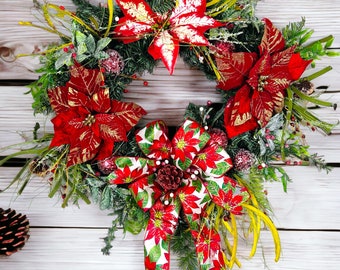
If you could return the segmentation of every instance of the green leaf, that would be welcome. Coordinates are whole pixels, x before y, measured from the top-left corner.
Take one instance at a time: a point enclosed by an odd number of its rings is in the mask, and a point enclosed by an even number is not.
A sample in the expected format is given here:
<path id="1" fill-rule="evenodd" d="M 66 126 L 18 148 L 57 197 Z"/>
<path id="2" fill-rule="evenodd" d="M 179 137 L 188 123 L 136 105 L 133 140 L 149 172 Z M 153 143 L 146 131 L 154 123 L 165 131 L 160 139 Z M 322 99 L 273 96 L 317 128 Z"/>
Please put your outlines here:
<path id="1" fill-rule="evenodd" d="M 88 51 L 93 54 L 95 51 L 96 47 L 96 43 L 94 37 L 91 35 L 87 36 L 87 37 L 85 41 L 86 46 Z"/>
<path id="2" fill-rule="evenodd" d="M 87 178 L 86 180 L 89 185 L 93 187 L 102 187 L 107 183 L 97 178 Z"/>
<path id="3" fill-rule="evenodd" d="M 100 203 L 99 205 L 101 210 L 110 209 L 112 204 L 112 188 L 111 190 L 110 186 L 106 186 L 103 191 L 102 194 L 101 198 Z"/>
<path id="4" fill-rule="evenodd" d="M 72 58 L 71 54 L 70 54 L 65 53 L 61 55 L 55 62 L 55 69 L 58 70 L 63 66 L 65 65 L 68 66 L 72 65 Z"/>
<path id="5" fill-rule="evenodd" d="M 117 167 L 122 168 L 127 167 L 125 166 L 131 167 L 133 164 L 132 160 L 130 158 L 126 157 L 120 157 L 122 158 L 117 158 L 115 162 L 117 166 Z"/>
<path id="6" fill-rule="evenodd" d="M 86 40 L 86 35 L 79 31 L 76 31 L 75 34 L 75 40 L 77 44 L 82 43 L 84 44 Z"/>
<path id="7" fill-rule="evenodd" d="M 152 247 L 149 253 L 149 257 L 151 262 L 157 262 L 158 260 L 161 256 L 161 249 L 160 245 L 154 245 L 156 246 Z"/>
<path id="8" fill-rule="evenodd" d="M 99 53 L 101 51 L 106 47 L 108 46 L 111 41 L 111 38 L 105 37 L 107 38 L 104 38 L 100 39 L 97 43 L 97 47 L 95 53 Z"/>
<path id="9" fill-rule="evenodd" d="M 214 181 L 210 181 L 212 180 L 208 181 L 208 183 L 207 188 L 210 194 L 214 195 L 218 195 L 218 192 L 220 188 L 216 182 Z"/>
<path id="10" fill-rule="evenodd" d="M 155 127 L 159 128 L 158 127 L 157 125 L 153 126 L 150 126 L 146 128 L 145 133 L 144 135 L 147 140 L 151 142 L 153 142 L 154 138 L 154 127 L 157 128 Z"/>
<path id="11" fill-rule="evenodd" d="M 85 43 L 78 43 L 77 46 L 77 56 L 85 54 L 87 51 L 87 47 Z"/>
<path id="12" fill-rule="evenodd" d="M 106 52 L 101 51 L 99 52 L 95 52 L 94 57 L 99 60 L 107 59 L 109 56 Z"/>

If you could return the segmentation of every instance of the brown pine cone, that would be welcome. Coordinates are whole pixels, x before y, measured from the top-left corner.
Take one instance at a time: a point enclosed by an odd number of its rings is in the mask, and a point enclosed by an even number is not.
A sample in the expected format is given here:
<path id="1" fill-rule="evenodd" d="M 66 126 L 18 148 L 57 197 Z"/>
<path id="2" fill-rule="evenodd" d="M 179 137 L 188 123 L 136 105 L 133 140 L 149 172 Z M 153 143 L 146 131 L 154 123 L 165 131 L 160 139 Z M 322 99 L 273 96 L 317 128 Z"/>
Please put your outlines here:
<path id="1" fill-rule="evenodd" d="M 29 222 L 25 215 L 18 213 L 14 210 L 10 209 L 5 210 L 0 207 L 0 254 L 3 255 L 9 256 L 16 252 L 24 246 L 29 237 L 28 230 L 29 232 Z"/>

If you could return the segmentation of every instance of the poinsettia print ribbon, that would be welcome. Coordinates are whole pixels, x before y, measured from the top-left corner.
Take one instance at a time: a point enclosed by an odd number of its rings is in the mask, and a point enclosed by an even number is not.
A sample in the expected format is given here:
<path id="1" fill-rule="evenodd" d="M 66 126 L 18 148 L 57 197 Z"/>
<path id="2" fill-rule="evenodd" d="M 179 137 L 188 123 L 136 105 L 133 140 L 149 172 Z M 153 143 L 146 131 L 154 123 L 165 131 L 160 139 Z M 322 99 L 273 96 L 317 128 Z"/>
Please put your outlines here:
<path id="1" fill-rule="evenodd" d="M 209 44 L 208 40 L 204 35 L 205 31 L 211 28 L 215 28 L 224 25 L 205 14 L 206 6 L 206 0 L 180 0 L 176 1 L 176 6 L 173 11 L 168 14 L 159 14 L 153 11 L 146 1 L 142 0 L 116 0 L 125 17 L 120 18 L 118 24 L 113 33 L 125 43 L 136 41 L 146 36 L 155 35 L 148 49 L 149 54 L 156 60 L 161 59 L 172 75 L 179 51 L 179 44 L 182 43 L 199 46 L 205 46 Z"/>
<path id="2" fill-rule="evenodd" d="M 234 214 L 242 214 L 241 204 L 249 198 L 246 189 L 237 185 L 235 181 L 224 175 L 232 166 L 231 159 L 225 150 L 211 139 L 209 133 L 197 123 L 191 120 L 186 120 L 170 141 L 167 135 L 167 128 L 163 121 L 156 121 L 149 124 L 136 134 L 136 140 L 140 148 L 146 157 L 116 157 L 117 168 L 107 177 L 111 184 L 128 184 L 131 191 L 140 207 L 145 211 L 149 211 L 150 216 L 144 236 L 145 264 L 146 269 L 169 269 L 169 242 L 175 231 L 182 210 L 195 241 L 197 254 L 202 269 L 226 269 L 226 263 L 225 256 L 222 250 L 220 236 L 213 226 L 207 222 L 206 207 L 210 204 L 215 204 Z"/>

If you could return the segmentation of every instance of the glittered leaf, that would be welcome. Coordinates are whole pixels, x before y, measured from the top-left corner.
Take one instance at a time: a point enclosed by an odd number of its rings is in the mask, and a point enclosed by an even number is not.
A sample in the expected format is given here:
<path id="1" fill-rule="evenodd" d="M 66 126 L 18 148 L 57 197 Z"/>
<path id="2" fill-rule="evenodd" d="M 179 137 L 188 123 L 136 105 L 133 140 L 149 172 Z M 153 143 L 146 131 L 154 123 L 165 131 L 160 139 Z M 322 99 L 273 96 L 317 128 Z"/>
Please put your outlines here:
<path id="1" fill-rule="evenodd" d="M 155 19 L 157 18 L 157 14 L 155 14 L 147 3 L 143 0 L 130 0 L 132 1 L 117 0 L 116 2 L 119 6 L 125 17 L 119 18 L 118 25 L 113 32 L 119 37 L 121 37 L 123 42 L 127 43 L 135 41 L 141 38 L 148 33 L 153 32 L 152 26 L 157 23 Z"/>
<path id="2" fill-rule="evenodd" d="M 111 111 L 113 113 L 122 121 L 126 130 L 129 130 L 136 125 L 142 116 L 146 114 L 146 113 L 142 107 L 134 103 L 124 102 L 119 101 L 115 100 L 112 100 L 111 105 L 112 108 Z"/>
<path id="3" fill-rule="evenodd" d="M 70 73 L 71 77 L 69 81 L 66 86 L 68 87 L 72 87 L 74 89 L 78 89 L 76 90 L 83 93 L 86 95 L 91 96 L 95 93 L 102 89 L 102 83 L 104 82 L 104 78 L 102 73 L 101 73 L 99 69 L 88 69 L 82 66 L 77 63 L 75 63 L 75 65 L 70 69 Z"/>
<path id="4" fill-rule="evenodd" d="M 155 39 L 148 49 L 149 54 L 156 60 L 161 59 L 165 66 L 169 71 L 171 76 L 171 74 L 173 74 L 174 69 L 179 51 L 179 44 L 178 40 L 173 38 L 172 35 L 170 35 L 169 31 L 162 31 Z"/>
<path id="5" fill-rule="evenodd" d="M 259 46 L 259 50 L 261 55 L 265 53 L 266 52 L 270 54 L 283 50 L 285 46 L 285 41 L 282 34 L 279 29 L 273 26 L 272 22 L 269 19 L 265 18 L 263 20 L 265 24 L 265 28 L 263 36 L 261 42 Z"/>
<path id="6" fill-rule="evenodd" d="M 273 98 L 270 94 L 270 93 L 264 91 L 260 93 L 256 91 L 255 91 L 253 96 L 252 99 L 252 107 L 251 114 L 258 119 L 260 126 L 263 127 L 267 124 L 271 117 L 272 117 L 274 108 Z"/>
<path id="7" fill-rule="evenodd" d="M 228 90 L 233 89 L 239 87 L 243 85 L 248 75 L 249 71 L 253 66 L 257 58 L 257 53 L 239 52 L 235 53 L 229 52 L 222 52 L 217 54 L 216 59 L 216 63 L 219 71 L 221 75 L 221 79 L 218 83 L 217 87 L 223 90 Z"/>

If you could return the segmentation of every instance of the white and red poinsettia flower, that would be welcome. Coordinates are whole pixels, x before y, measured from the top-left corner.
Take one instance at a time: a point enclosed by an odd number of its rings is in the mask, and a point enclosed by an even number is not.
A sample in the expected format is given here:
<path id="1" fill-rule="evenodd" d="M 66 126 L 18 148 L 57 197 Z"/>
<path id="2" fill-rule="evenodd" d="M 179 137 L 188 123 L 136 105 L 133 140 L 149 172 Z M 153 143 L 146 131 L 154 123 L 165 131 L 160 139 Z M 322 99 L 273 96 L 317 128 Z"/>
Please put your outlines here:
<path id="1" fill-rule="evenodd" d="M 160 14 L 153 11 L 146 1 L 142 0 L 115 0 L 125 16 L 118 20 L 118 26 L 114 29 L 114 34 L 120 38 L 125 43 L 133 42 L 150 35 L 154 37 L 148 51 L 155 60 L 161 59 L 172 75 L 179 51 L 179 44 L 182 43 L 199 46 L 204 46 L 209 45 L 208 39 L 204 36 L 204 32 L 209 29 L 218 27 L 224 25 L 205 14 L 206 6 L 206 0 L 178 0 L 175 8 L 167 14 Z"/>
<path id="2" fill-rule="evenodd" d="M 156 121 L 149 124 L 136 134 L 136 141 L 147 158 L 137 157 L 117 157 L 116 162 L 117 167 L 108 177 L 110 183 L 128 185 L 138 204 L 145 211 L 149 211 L 150 217 L 146 230 L 144 239 L 145 251 L 145 264 L 148 269 L 169 269 L 169 240 L 174 233 L 177 225 L 181 209 L 185 215 L 195 242 L 200 265 L 206 267 L 203 269 L 211 269 L 216 265 L 222 265 L 226 268 L 224 255 L 221 246 L 221 240 L 219 234 L 205 219 L 207 215 L 205 211 L 208 204 L 213 203 L 236 215 L 242 214 L 242 205 L 249 197 L 248 191 L 224 174 L 232 167 L 231 160 L 224 148 L 211 141 L 209 133 L 196 122 L 187 119 L 176 133 L 171 141 L 169 140 L 164 122 Z M 201 234 L 202 229 L 207 233 Z M 213 239 L 208 237 L 214 235 Z"/>
<path id="3" fill-rule="evenodd" d="M 77 63 L 70 69 L 70 79 L 64 86 L 60 86 L 49 90 L 48 94 L 51 106 L 57 115 L 51 120 L 54 125 L 54 136 L 51 142 L 50 147 L 60 146 L 65 144 L 69 145 L 69 150 L 67 162 L 67 166 L 83 163 L 95 158 L 101 160 L 111 156 L 115 141 L 116 142 L 128 140 L 126 134 L 132 127 L 136 125 L 140 118 L 146 113 L 143 108 L 133 103 L 128 103 L 110 99 L 108 88 L 104 87 L 104 77 L 99 69 L 87 69 Z"/>
<path id="4" fill-rule="evenodd" d="M 259 48 L 259 54 L 252 52 L 242 52 L 220 51 L 216 58 L 216 64 L 223 78 L 218 83 L 217 87 L 225 91 L 238 89 L 234 97 L 228 101 L 225 112 L 225 125 L 229 138 L 234 137 L 244 132 L 252 130 L 259 126 L 264 127 L 269 121 L 274 114 L 282 111 L 287 88 L 296 80 L 298 80 L 311 61 L 302 59 L 299 53 L 295 53 L 295 45 L 286 49 L 284 37 L 281 32 L 275 27 L 269 19 L 264 19 L 265 27 L 264 33 Z"/>

